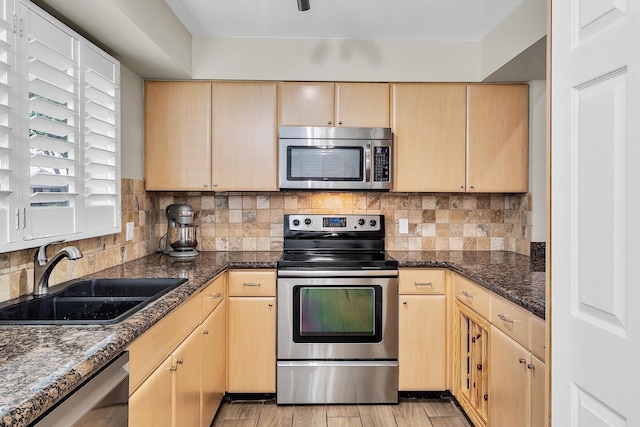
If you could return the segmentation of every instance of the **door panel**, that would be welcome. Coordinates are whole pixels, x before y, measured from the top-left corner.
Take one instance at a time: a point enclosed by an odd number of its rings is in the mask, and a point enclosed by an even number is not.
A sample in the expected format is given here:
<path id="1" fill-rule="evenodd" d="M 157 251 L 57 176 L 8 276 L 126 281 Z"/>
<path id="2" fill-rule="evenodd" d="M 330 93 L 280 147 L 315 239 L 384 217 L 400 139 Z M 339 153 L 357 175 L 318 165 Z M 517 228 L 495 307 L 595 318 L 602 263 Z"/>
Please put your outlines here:
<path id="1" fill-rule="evenodd" d="M 552 3 L 552 169 L 552 386 L 553 426 L 602 425 L 640 425 L 640 408 L 637 404 L 631 378 L 640 378 L 636 355 L 640 352 L 640 313 L 632 306 L 640 297 L 640 273 L 636 267 L 640 254 L 637 243 L 640 236 L 640 224 L 635 220 L 640 214 L 640 194 L 637 190 L 640 174 L 637 164 L 640 157 L 640 56 L 637 52 L 637 42 L 640 38 L 640 3 L 627 1 L 601 2 L 582 0 L 567 2 L 557 0 Z"/>

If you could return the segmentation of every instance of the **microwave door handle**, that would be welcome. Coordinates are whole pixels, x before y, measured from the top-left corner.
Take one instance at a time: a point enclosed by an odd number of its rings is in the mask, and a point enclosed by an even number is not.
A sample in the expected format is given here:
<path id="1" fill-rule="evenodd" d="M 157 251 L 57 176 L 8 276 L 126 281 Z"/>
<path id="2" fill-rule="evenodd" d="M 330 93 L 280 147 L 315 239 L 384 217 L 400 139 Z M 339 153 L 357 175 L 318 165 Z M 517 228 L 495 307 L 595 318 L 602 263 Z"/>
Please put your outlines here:
<path id="1" fill-rule="evenodd" d="M 371 145 L 366 143 L 365 148 L 365 182 L 370 182 L 371 180 Z"/>

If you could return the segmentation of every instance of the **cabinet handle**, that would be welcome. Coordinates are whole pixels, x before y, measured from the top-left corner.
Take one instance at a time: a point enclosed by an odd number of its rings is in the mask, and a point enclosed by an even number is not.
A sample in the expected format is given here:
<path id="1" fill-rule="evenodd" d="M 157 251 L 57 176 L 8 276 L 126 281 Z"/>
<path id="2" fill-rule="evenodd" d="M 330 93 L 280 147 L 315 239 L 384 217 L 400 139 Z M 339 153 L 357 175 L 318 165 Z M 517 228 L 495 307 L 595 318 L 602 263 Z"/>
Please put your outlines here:
<path id="1" fill-rule="evenodd" d="M 219 293 L 212 294 L 207 297 L 207 299 L 218 299 L 220 298 L 222 294 L 218 292 Z"/>
<path id="2" fill-rule="evenodd" d="M 470 185 L 470 188 L 473 189 L 475 188 L 474 185 Z"/>
<path id="3" fill-rule="evenodd" d="M 327 124 L 330 125 L 333 123 L 330 121 L 328 121 Z"/>
<path id="4" fill-rule="evenodd" d="M 469 298 L 473 298 L 473 294 L 472 294 L 467 291 L 462 291 L 461 294 L 466 297 Z"/>
<path id="5" fill-rule="evenodd" d="M 203 188 L 207 188 L 208 186 L 208 184 L 203 184 Z"/>
<path id="6" fill-rule="evenodd" d="M 508 318 L 503 314 L 498 314 L 498 318 L 504 322 L 511 323 L 513 323 L 513 320 Z"/>
<path id="7" fill-rule="evenodd" d="M 209 331 L 208 330 L 204 330 L 203 333 L 204 335 L 208 335 L 209 333 Z"/>
<path id="8" fill-rule="evenodd" d="M 178 364 L 184 364 L 184 360 L 182 358 L 180 359 L 179 359 L 175 362 Z"/>
<path id="9" fill-rule="evenodd" d="M 464 189 L 464 185 L 460 185 L 459 188 Z"/>
<path id="10" fill-rule="evenodd" d="M 433 286 L 432 282 L 414 282 L 414 285 L 417 286 L 428 286 L 433 287 Z"/>
<path id="11" fill-rule="evenodd" d="M 177 371 L 177 366 L 171 366 L 170 369 L 170 371 Z"/>
<path id="12" fill-rule="evenodd" d="M 273 303 L 269 303 L 268 305 L 269 307 L 273 307 Z"/>
<path id="13" fill-rule="evenodd" d="M 528 369 L 533 370 L 535 369 L 535 366 L 532 364 L 528 364 L 527 367 Z"/>
<path id="14" fill-rule="evenodd" d="M 247 286 L 256 287 L 261 286 L 261 283 L 259 282 L 257 283 L 243 283 L 243 286 Z"/>
<path id="15" fill-rule="evenodd" d="M 523 358 L 519 358 L 519 363 L 523 364 L 527 362 L 527 360 Z"/>
<path id="16" fill-rule="evenodd" d="M 407 301 L 403 301 L 402 304 L 405 305 L 407 304 Z"/>
<path id="17" fill-rule="evenodd" d="M 343 123 L 344 122 L 340 121 L 339 120 L 338 125 L 342 125 Z"/>

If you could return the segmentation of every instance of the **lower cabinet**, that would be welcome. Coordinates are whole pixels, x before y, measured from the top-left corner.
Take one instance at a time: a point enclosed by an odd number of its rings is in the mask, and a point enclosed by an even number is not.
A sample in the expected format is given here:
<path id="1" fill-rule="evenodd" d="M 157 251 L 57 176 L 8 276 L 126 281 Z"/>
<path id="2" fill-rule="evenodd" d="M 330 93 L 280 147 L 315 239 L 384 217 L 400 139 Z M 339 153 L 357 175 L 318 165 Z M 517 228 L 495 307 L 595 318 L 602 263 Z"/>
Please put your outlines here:
<path id="1" fill-rule="evenodd" d="M 491 335 L 491 366 L 496 367 L 492 371 L 490 380 L 491 398 L 491 427 L 509 427 L 513 426 L 534 427 L 544 426 L 544 391 L 544 364 L 526 349 L 497 328 L 492 326 Z"/>
<path id="2" fill-rule="evenodd" d="M 490 369 L 489 354 L 490 325 L 488 321 L 458 301 L 456 301 L 454 313 L 454 393 L 458 401 L 476 427 L 485 427 L 489 425 L 489 375 L 495 374 Z"/>
<path id="3" fill-rule="evenodd" d="M 215 415 L 225 393 L 226 386 L 226 304 L 223 300 L 218 306 L 205 320 L 199 327 L 202 337 L 202 383 L 201 406 L 201 427 L 208 427 Z"/>
<path id="4" fill-rule="evenodd" d="M 439 391 L 447 389 L 447 352 L 446 279 L 446 270 L 438 269 L 401 269 L 399 277 L 399 391 Z"/>
<path id="5" fill-rule="evenodd" d="M 193 296 L 134 341 L 129 346 L 130 366 L 129 427 L 159 426 L 186 427 L 210 426 L 225 390 L 225 375 L 226 331 L 224 294 L 226 285 L 226 272 L 216 278 L 198 295 Z"/>
<path id="6" fill-rule="evenodd" d="M 274 270 L 230 270 L 229 275 L 228 356 L 227 370 L 228 376 L 227 391 L 231 393 L 275 393 L 276 387 L 276 275 Z"/>

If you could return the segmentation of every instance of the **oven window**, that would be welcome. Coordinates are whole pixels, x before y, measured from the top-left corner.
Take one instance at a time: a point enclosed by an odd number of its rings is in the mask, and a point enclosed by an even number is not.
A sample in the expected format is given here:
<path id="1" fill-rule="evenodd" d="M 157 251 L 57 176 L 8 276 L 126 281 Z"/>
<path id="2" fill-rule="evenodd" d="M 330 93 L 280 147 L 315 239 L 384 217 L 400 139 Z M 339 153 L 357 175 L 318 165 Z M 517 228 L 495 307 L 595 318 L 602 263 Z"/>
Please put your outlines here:
<path id="1" fill-rule="evenodd" d="M 321 181 L 363 181 L 363 168 L 364 151 L 363 147 L 358 146 L 352 147 L 334 147 L 329 149 L 303 146 L 288 147 L 288 156 L 287 179 L 291 181 L 300 181 L 304 180 Z"/>
<path id="2" fill-rule="evenodd" d="M 312 342 L 327 343 L 333 342 L 340 343 L 380 342 L 382 337 L 382 288 L 377 285 L 367 286 L 294 286 L 294 297 L 294 342 L 310 343 Z"/>

